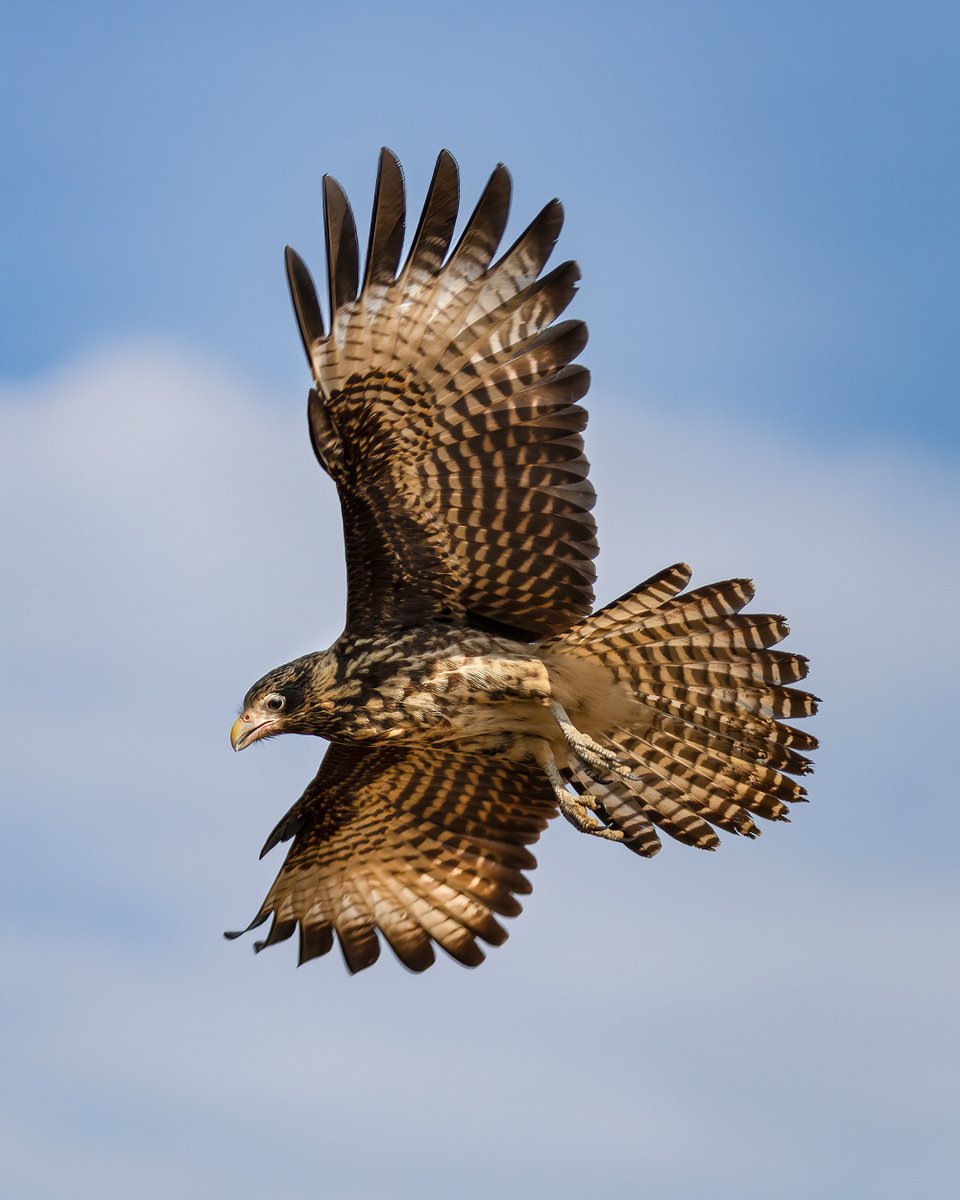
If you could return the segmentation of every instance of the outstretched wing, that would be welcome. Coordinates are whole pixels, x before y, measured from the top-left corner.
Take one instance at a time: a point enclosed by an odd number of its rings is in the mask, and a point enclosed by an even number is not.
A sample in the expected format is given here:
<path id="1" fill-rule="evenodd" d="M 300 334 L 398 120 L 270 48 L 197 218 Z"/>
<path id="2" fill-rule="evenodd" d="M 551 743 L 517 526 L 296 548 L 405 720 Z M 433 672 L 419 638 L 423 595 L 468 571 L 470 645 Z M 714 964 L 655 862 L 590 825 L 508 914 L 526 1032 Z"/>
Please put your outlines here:
<path id="1" fill-rule="evenodd" d="M 458 167 L 449 152 L 441 152 L 406 262 L 398 271 L 404 236 L 405 203 L 402 173 L 395 157 L 384 149 L 380 158 L 368 252 L 362 281 L 355 223 L 346 197 L 333 178 L 323 179 L 331 329 L 326 332 L 313 281 L 299 256 L 287 249 L 287 269 L 294 305 L 315 383 L 309 402 L 310 435 L 318 458 L 337 483 L 344 515 L 348 577 L 347 629 L 356 630 L 446 616 L 532 640 L 560 630 L 591 611 L 597 547 L 592 510 L 595 498 L 581 439 L 587 416 L 578 403 L 590 384 L 586 369 L 570 365 L 587 341 L 582 321 L 557 322 L 575 293 L 579 269 L 570 261 L 539 278 L 560 232 L 563 212 L 558 201 L 551 201 L 497 263 L 492 262 L 506 224 L 512 185 L 505 167 L 496 167 L 453 252 L 448 254 L 459 205 Z"/>
<path id="2" fill-rule="evenodd" d="M 555 810 L 553 795 L 541 772 L 531 767 L 437 749 L 359 748 L 331 745 L 316 777 L 267 840 L 262 855 L 282 840 L 295 839 L 282 868 L 249 930 L 274 917 L 267 936 L 255 946 L 257 950 L 290 937 L 300 927 L 300 963 L 330 951 L 336 935 L 351 973 L 370 966 L 380 956 L 379 930 L 406 966 L 420 972 L 435 962 L 434 942 L 463 964 L 477 966 L 485 956 L 476 939 L 497 945 L 508 936 L 493 914 L 516 916 L 521 910 L 515 895 L 531 891 L 523 872 L 537 865 L 527 846 L 536 841 Z"/>

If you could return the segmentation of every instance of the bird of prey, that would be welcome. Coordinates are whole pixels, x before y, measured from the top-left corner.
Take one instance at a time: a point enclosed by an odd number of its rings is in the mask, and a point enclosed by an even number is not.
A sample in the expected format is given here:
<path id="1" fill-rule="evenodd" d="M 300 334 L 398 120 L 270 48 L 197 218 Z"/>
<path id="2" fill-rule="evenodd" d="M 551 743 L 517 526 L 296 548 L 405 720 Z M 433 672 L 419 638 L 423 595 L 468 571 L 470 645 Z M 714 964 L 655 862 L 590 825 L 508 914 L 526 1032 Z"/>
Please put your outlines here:
<path id="1" fill-rule="evenodd" d="M 329 952 L 336 939 L 351 973 L 378 960 L 382 936 L 405 965 L 418 972 L 434 963 L 436 945 L 469 967 L 508 935 L 496 917 L 517 915 L 535 861 L 528 847 L 559 811 L 579 830 L 648 857 L 660 850 L 660 832 L 703 850 L 718 845 L 717 829 L 754 838 L 757 817 L 780 821 L 806 792 L 792 777 L 808 773 L 814 738 L 781 720 L 812 715 L 817 698 L 791 686 L 806 675 L 806 659 L 770 648 L 789 632 L 783 617 L 741 612 L 754 593 L 750 580 L 735 579 L 687 591 L 689 567 L 674 564 L 594 613 L 595 502 L 582 440 L 589 372 L 574 362 L 587 341 L 583 322 L 560 319 L 574 295 L 580 272 L 572 261 L 542 273 L 562 227 L 560 202 L 550 201 L 507 251 L 495 258 L 507 221 L 512 181 L 499 164 L 451 250 L 459 202 L 458 169 L 449 152 L 439 154 L 425 203 L 405 258 L 405 189 L 398 160 L 386 149 L 380 156 L 367 252 L 362 271 L 355 222 L 344 191 L 330 176 L 323 183 L 329 327 L 303 260 L 287 248 L 286 266 L 294 307 L 313 379 L 307 414 L 314 453 L 337 486 L 343 516 L 348 584 L 346 627 L 333 646 L 273 669 L 250 688 L 230 735 L 235 750 L 285 732 L 320 736 L 330 743 L 316 776 L 268 838 L 263 852 L 292 839 L 290 852 L 249 929 L 273 920 L 258 949 L 298 934 L 300 962 Z"/>

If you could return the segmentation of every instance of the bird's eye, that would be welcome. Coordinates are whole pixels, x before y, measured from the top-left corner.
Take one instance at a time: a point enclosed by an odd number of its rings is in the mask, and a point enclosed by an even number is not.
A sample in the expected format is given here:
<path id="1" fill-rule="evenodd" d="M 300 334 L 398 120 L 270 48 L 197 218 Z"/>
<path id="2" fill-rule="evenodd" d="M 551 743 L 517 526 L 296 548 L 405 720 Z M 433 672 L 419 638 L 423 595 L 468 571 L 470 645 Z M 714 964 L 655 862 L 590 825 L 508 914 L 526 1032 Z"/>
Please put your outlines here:
<path id="1" fill-rule="evenodd" d="M 279 711 L 284 707 L 285 699 L 282 695 L 274 693 L 267 696 L 265 700 L 265 706 L 272 711 Z"/>

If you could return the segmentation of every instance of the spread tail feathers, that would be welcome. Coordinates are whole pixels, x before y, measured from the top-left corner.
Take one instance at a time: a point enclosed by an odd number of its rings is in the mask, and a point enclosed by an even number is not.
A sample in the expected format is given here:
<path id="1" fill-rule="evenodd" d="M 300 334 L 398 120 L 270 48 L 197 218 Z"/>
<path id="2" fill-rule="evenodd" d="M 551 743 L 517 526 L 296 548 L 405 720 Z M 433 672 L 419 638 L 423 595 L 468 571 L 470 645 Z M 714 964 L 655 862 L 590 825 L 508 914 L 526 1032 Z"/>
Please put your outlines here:
<path id="1" fill-rule="evenodd" d="M 753 837 L 761 833 L 753 817 L 787 821 L 789 805 L 805 799 L 805 789 L 790 776 L 807 774 L 813 767 L 803 752 L 816 748 L 815 738 L 779 720 L 813 715 L 819 702 L 814 695 L 790 686 L 806 676 L 807 660 L 801 656 L 769 649 L 789 633 L 784 617 L 740 612 L 754 594 L 750 580 L 728 580 L 683 593 L 691 575 L 688 566 L 680 564 L 666 569 L 553 639 L 545 647 L 567 659 L 589 660 L 603 665 L 634 701 L 618 724 L 593 734 L 631 769 L 628 777 L 610 775 L 599 782 L 573 770 L 569 782 L 578 793 L 591 792 L 612 827 L 621 830 L 628 847 L 649 857 L 661 848 L 657 828 L 688 844 L 710 850 L 718 844 L 716 828 Z"/>

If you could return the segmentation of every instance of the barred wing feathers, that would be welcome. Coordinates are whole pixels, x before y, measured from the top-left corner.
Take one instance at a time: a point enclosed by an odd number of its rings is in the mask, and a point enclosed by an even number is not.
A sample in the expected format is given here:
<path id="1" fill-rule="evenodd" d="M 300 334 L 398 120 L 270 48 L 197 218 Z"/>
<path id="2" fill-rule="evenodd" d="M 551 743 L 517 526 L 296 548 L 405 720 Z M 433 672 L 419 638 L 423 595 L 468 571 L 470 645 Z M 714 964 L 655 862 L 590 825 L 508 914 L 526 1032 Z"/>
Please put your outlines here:
<path id="1" fill-rule="evenodd" d="M 292 297 L 315 384 L 308 403 L 311 437 L 317 457 L 337 483 L 344 516 L 348 577 L 348 629 L 408 623 L 443 614 L 531 641 L 555 633 L 590 612 L 597 536 L 591 511 L 595 500 L 581 438 L 587 416 L 578 403 L 589 387 L 588 371 L 572 364 L 587 340 L 581 321 L 557 321 L 574 295 L 579 272 L 569 261 L 540 276 L 562 227 L 562 206 L 551 201 L 497 262 L 493 261 L 506 224 L 511 188 L 506 168 L 496 167 L 455 248 L 450 248 L 459 202 L 458 172 L 452 156 L 442 151 L 405 264 L 400 268 L 405 212 L 403 178 L 393 154 L 381 153 L 366 262 L 362 281 L 355 223 L 343 191 L 329 176 L 323 183 L 331 329 L 326 333 L 317 293 L 304 263 L 288 248 L 287 265 Z"/>
<path id="2" fill-rule="evenodd" d="M 360 748 L 331 745 L 313 782 L 267 840 L 263 853 L 293 837 L 291 850 L 249 930 L 273 918 L 269 931 L 256 949 L 287 939 L 299 928 L 299 962 L 327 953 L 337 940 L 352 974 L 375 963 L 381 951 L 378 930 L 406 966 L 420 972 L 434 963 L 437 944 L 463 964 L 476 967 L 485 957 L 477 940 L 500 945 L 508 936 L 494 915 L 515 916 L 521 911 L 516 896 L 531 891 L 524 873 L 537 865 L 527 846 L 536 841 L 556 809 L 551 789 L 537 768 L 438 749 Z"/>

